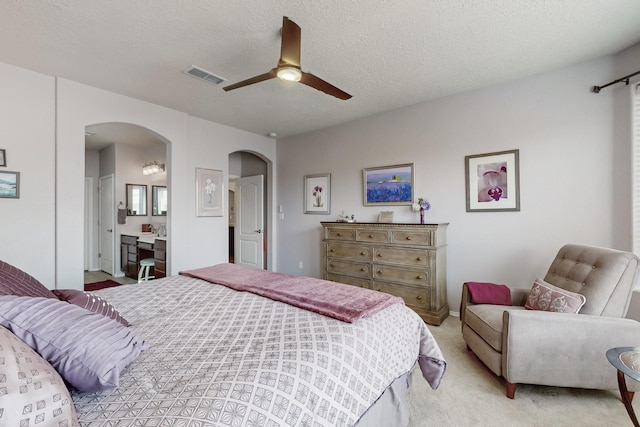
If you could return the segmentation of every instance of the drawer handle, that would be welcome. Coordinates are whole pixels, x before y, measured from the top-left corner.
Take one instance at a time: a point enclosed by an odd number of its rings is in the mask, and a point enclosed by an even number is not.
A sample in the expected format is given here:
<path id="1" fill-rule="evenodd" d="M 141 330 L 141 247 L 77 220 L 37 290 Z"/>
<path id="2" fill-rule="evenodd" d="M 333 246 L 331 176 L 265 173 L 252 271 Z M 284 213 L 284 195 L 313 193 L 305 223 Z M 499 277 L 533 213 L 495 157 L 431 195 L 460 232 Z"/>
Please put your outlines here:
<path id="1" fill-rule="evenodd" d="M 418 280 L 422 280 L 423 278 L 423 276 L 422 275 L 418 275 L 417 278 Z"/>
<path id="2" fill-rule="evenodd" d="M 377 256 L 378 257 L 382 257 L 382 253 L 378 253 Z"/>
<path id="3" fill-rule="evenodd" d="M 359 270 L 363 272 L 367 270 L 363 267 Z"/>
<path id="4" fill-rule="evenodd" d="M 330 249 L 330 252 L 333 252 L 331 253 L 335 252 L 335 249 L 331 248 L 333 249 Z"/>
<path id="5" fill-rule="evenodd" d="M 381 288 L 378 288 L 375 290 L 380 291 L 381 291 Z"/>
<path id="6" fill-rule="evenodd" d="M 342 236 L 342 233 L 338 232 L 337 235 L 338 237 Z"/>
<path id="7" fill-rule="evenodd" d="M 368 237 L 369 239 L 373 238 L 373 235 L 369 234 Z"/>
<path id="8" fill-rule="evenodd" d="M 421 261 L 424 259 L 422 257 L 418 257 L 417 260 L 417 261 Z"/>
<path id="9" fill-rule="evenodd" d="M 365 253 L 364 251 L 359 254 L 363 256 L 366 255 L 366 251 Z"/>
<path id="10" fill-rule="evenodd" d="M 407 240 L 412 240 L 411 236 L 407 236 L 406 239 Z"/>
<path id="11" fill-rule="evenodd" d="M 378 273 L 380 275 L 382 275 L 382 270 L 378 270 L 377 274 Z"/>
<path id="12" fill-rule="evenodd" d="M 335 265 L 332 263 L 330 263 L 330 267 L 334 267 Z"/>
<path id="13" fill-rule="evenodd" d="M 420 296 L 419 294 L 416 298 L 417 300 L 421 300 L 422 298 L 421 294 Z"/>

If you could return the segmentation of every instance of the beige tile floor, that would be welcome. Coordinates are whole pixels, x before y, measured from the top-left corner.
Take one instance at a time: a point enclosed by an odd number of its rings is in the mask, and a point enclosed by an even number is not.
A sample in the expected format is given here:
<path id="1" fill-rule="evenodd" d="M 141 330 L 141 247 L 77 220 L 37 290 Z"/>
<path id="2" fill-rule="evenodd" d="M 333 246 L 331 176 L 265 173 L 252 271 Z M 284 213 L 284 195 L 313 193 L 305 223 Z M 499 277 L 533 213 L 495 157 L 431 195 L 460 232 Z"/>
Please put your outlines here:
<path id="1" fill-rule="evenodd" d="M 106 280 L 113 280 L 119 283 L 124 284 L 133 284 L 138 282 L 133 279 L 126 276 L 120 277 L 114 277 L 104 272 L 100 271 L 84 271 L 84 284 L 98 282 Z"/>

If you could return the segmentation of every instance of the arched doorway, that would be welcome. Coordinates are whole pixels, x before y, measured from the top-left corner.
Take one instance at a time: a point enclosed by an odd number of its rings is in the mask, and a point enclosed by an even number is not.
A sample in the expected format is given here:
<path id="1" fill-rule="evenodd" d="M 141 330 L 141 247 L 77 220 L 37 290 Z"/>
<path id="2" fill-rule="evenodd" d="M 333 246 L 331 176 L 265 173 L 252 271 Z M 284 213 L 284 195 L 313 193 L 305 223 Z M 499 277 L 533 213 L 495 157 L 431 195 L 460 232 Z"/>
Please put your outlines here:
<path id="1" fill-rule="evenodd" d="M 168 231 L 168 217 L 170 213 L 170 197 L 167 198 L 167 208 L 162 210 L 153 209 L 154 196 L 158 189 L 166 189 L 170 196 L 168 174 L 169 165 L 167 139 L 143 127 L 128 123 L 102 123 L 85 126 L 85 184 L 91 188 L 85 188 L 85 283 L 108 277 L 118 281 L 129 283 L 123 276 L 120 253 L 120 236 L 124 233 L 133 233 L 142 231 L 142 224 L 150 224 L 156 227 L 162 226 Z M 118 217 L 118 210 L 127 207 L 126 184 L 136 184 L 145 189 L 145 198 L 148 208 L 145 215 Z M 154 162 L 164 166 L 164 171 L 150 175 L 143 174 L 143 165 Z"/>
<path id="2" fill-rule="evenodd" d="M 238 151 L 229 154 L 229 245 L 230 261 L 241 264 L 262 268 L 267 268 L 269 255 L 267 249 L 267 242 L 270 237 L 267 214 L 270 197 L 267 190 L 269 186 L 267 182 L 269 170 L 269 164 L 260 156 L 248 151 Z"/>

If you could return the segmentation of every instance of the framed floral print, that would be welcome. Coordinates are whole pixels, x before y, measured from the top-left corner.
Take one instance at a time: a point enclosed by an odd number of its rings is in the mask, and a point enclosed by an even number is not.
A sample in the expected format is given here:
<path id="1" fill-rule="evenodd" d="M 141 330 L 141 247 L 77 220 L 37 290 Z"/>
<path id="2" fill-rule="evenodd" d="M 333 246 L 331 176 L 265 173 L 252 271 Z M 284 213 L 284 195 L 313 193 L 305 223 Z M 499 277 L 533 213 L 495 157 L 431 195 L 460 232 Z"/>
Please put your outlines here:
<path id="1" fill-rule="evenodd" d="M 318 174 L 316 175 L 304 175 L 304 190 L 303 194 L 304 198 L 304 214 L 330 214 L 331 196 L 331 174 Z"/>
<path id="2" fill-rule="evenodd" d="M 466 212 L 520 211 L 519 178 L 519 150 L 513 150 L 466 156 L 465 161 L 466 189 Z"/>

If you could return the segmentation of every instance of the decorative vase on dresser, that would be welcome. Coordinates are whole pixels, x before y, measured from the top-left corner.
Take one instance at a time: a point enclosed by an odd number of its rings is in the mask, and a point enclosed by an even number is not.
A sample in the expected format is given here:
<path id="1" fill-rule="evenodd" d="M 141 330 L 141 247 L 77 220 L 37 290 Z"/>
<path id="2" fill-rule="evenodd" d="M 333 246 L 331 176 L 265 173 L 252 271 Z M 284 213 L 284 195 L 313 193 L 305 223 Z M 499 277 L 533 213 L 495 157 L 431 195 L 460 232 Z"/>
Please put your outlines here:
<path id="1" fill-rule="evenodd" d="M 449 223 L 430 224 L 321 222 L 323 229 L 322 269 L 324 279 L 386 292 L 403 298 L 406 305 L 414 310 L 426 323 L 439 326 L 449 313 L 446 290 L 446 229 Z"/>

